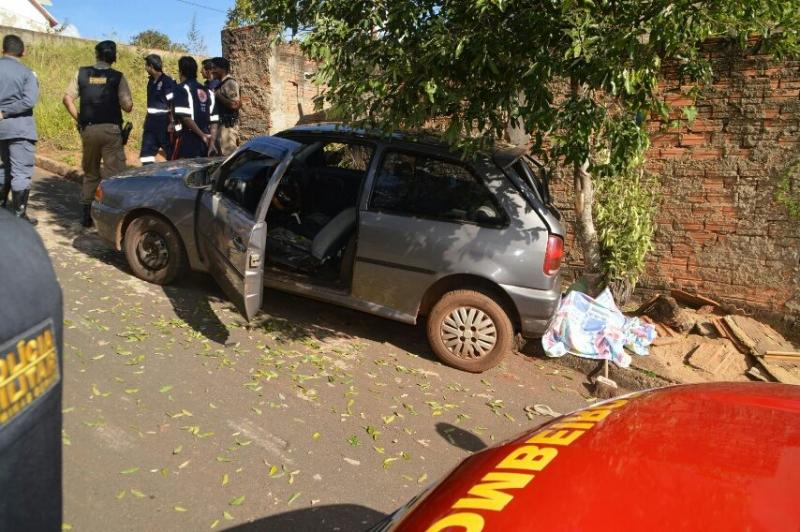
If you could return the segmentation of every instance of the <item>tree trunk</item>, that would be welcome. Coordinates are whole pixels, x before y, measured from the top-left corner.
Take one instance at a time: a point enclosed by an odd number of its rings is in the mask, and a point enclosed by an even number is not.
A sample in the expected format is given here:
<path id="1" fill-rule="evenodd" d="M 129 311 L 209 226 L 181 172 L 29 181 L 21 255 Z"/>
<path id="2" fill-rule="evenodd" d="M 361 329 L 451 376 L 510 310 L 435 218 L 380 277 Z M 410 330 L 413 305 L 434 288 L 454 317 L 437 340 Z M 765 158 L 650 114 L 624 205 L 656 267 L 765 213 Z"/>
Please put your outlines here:
<path id="1" fill-rule="evenodd" d="M 577 237 L 583 253 L 584 265 L 584 275 L 589 283 L 590 292 L 594 292 L 601 283 L 601 276 L 602 270 L 598 238 L 593 218 L 593 207 L 594 191 L 591 174 L 588 172 L 589 160 L 574 163 L 573 170 L 576 223 L 575 228 Z M 583 89 L 574 77 L 571 81 L 571 90 L 573 98 L 577 99 L 583 96 Z"/>

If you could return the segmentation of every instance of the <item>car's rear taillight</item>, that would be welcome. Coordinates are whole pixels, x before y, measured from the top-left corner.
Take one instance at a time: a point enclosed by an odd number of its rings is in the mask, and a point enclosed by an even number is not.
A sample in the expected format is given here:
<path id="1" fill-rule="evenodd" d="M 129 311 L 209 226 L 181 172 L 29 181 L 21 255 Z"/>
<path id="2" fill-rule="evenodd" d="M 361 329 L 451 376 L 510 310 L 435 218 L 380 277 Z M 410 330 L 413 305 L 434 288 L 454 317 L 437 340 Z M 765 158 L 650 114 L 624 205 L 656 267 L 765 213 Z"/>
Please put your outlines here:
<path id="1" fill-rule="evenodd" d="M 554 235 L 550 235 L 548 239 L 543 269 L 544 273 L 549 276 L 555 275 L 559 271 L 564 253 L 564 241 L 560 236 Z"/>
<path id="2" fill-rule="evenodd" d="M 103 199 L 103 190 L 101 185 L 98 185 L 95 191 L 95 195 L 94 198 L 96 202 L 101 203 Z"/>

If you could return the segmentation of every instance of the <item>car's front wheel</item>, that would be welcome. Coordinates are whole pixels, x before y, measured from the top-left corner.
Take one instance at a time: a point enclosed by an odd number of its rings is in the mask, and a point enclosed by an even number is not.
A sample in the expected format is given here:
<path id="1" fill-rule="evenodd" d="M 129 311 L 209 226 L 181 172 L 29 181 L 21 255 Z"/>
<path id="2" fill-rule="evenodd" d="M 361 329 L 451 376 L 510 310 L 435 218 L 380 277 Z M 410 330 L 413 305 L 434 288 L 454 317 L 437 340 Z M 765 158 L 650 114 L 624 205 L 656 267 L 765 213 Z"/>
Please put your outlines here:
<path id="1" fill-rule="evenodd" d="M 154 215 L 144 215 L 134 219 L 127 227 L 124 237 L 124 249 L 128 264 L 136 276 L 144 280 L 155 284 L 164 285 L 170 284 L 185 268 L 186 261 L 185 254 L 180 237 L 175 229 L 164 219 Z"/>
<path id="2" fill-rule="evenodd" d="M 428 317 L 427 326 L 428 340 L 433 351 L 444 363 L 469 372 L 482 372 L 497 365 L 512 348 L 514 340 L 514 329 L 507 313 L 498 303 L 484 293 L 471 290 L 457 290 L 445 294 L 434 306 Z"/>

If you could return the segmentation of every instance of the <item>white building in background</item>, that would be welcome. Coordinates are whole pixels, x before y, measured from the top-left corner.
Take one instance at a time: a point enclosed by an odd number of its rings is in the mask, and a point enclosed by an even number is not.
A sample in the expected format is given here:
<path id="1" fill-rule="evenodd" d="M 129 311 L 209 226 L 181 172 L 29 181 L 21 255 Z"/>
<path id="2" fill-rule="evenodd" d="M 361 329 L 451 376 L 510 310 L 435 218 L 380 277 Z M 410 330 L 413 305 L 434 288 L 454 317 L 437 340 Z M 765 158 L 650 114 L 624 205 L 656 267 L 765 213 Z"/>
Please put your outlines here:
<path id="1" fill-rule="evenodd" d="M 75 37 L 79 36 L 77 29 L 73 25 L 68 25 L 62 28 L 58 20 L 49 13 L 45 6 L 52 6 L 51 0 L 0 0 L 0 26 L 5 26 L 41 32 L 57 32 L 61 34 Z"/>

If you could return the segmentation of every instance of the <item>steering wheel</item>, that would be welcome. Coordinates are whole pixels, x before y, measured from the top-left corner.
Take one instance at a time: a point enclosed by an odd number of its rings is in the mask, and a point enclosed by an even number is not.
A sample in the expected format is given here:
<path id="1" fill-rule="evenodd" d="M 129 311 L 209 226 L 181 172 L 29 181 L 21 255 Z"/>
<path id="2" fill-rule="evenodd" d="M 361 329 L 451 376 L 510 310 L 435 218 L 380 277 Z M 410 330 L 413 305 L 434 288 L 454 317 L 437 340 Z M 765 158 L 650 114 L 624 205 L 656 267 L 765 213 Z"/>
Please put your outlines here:
<path id="1" fill-rule="evenodd" d="M 290 213 L 299 212 L 302 205 L 302 194 L 300 184 L 291 176 L 287 176 L 279 186 L 272 200 L 272 205 L 279 210 Z"/>

